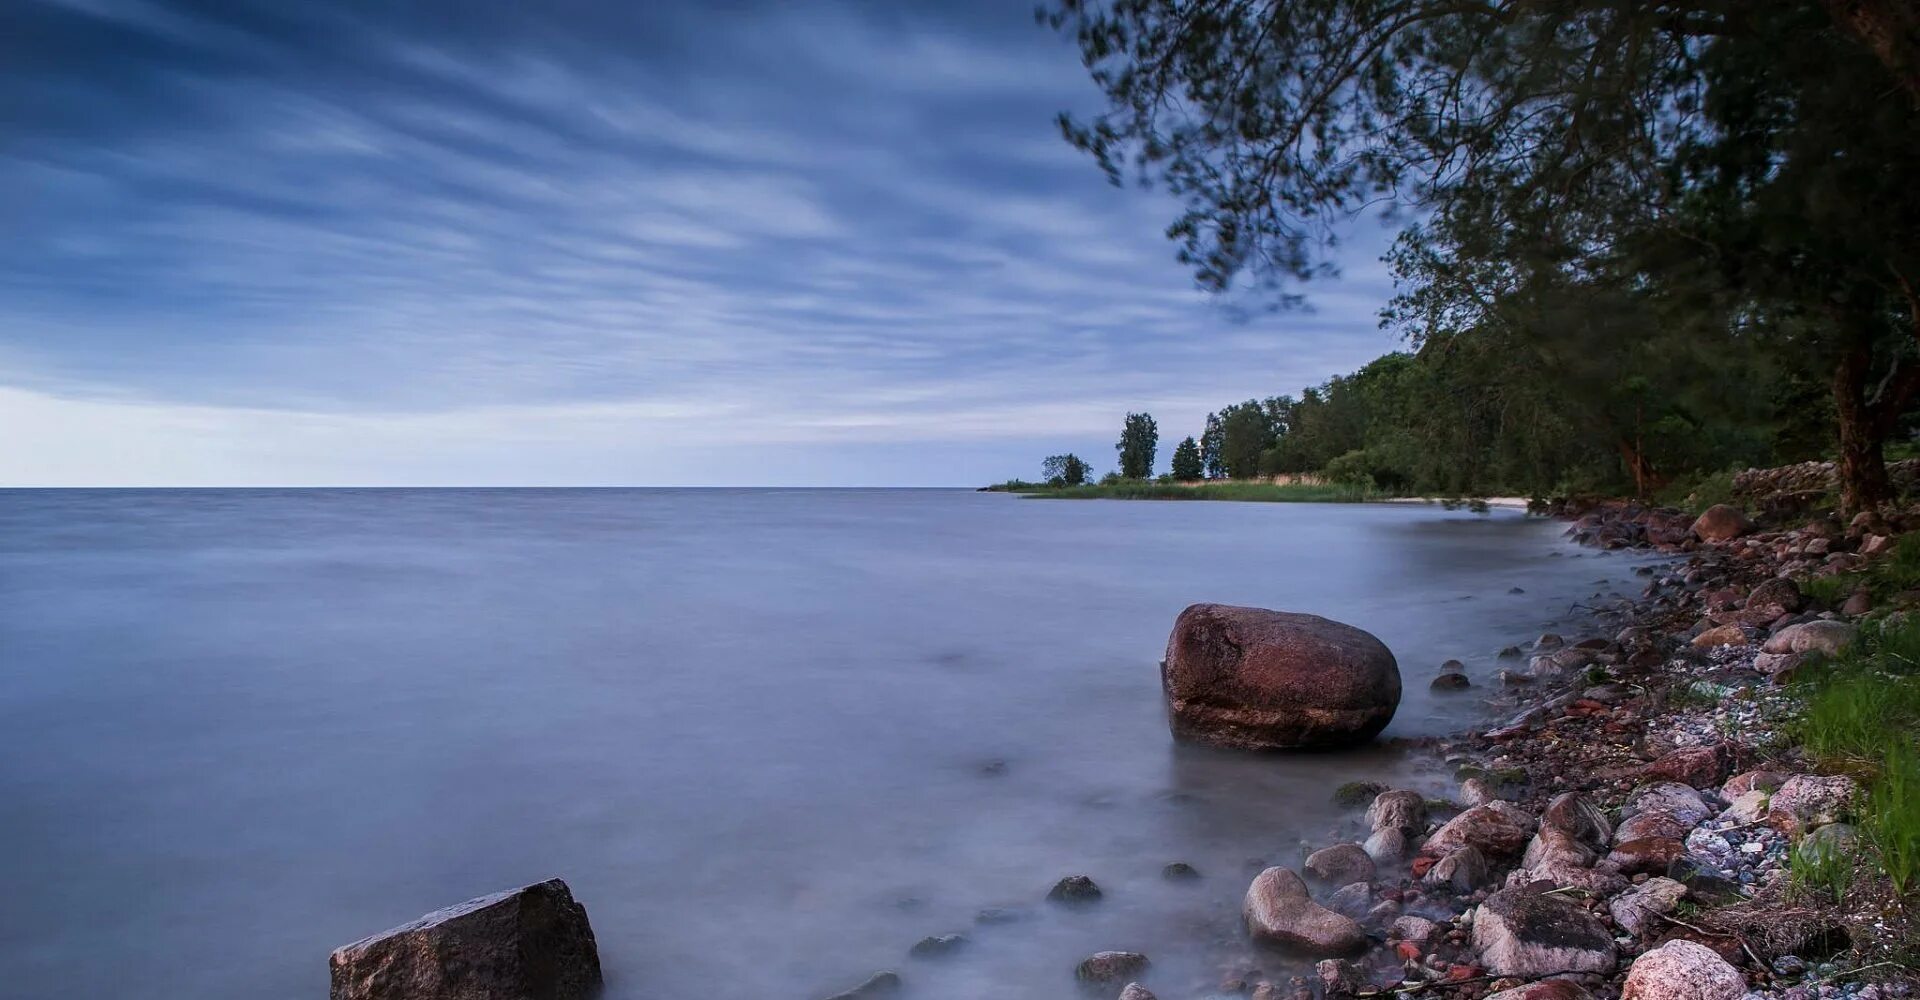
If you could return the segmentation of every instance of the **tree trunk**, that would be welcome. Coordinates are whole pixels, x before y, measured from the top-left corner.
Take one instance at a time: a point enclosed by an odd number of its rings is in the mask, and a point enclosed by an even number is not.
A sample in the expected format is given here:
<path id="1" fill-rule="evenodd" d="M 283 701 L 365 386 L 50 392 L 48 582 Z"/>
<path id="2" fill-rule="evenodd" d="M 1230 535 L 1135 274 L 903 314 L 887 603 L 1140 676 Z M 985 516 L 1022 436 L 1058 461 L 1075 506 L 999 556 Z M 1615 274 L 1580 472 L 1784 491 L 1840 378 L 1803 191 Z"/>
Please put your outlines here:
<path id="1" fill-rule="evenodd" d="M 1866 397 L 1871 358 L 1870 344 L 1861 340 L 1845 352 L 1836 369 L 1833 385 L 1838 421 L 1839 443 L 1838 478 L 1841 486 L 1843 511 L 1850 514 L 1874 508 L 1890 500 L 1893 493 L 1884 460 L 1883 448 L 1888 422 L 1883 420 Z"/>
<path id="2" fill-rule="evenodd" d="M 1909 99 L 1920 105 L 1920 5 L 1910 0 L 1824 0 L 1824 6 L 1837 25 L 1852 35 L 1876 56 L 1906 91 Z"/>

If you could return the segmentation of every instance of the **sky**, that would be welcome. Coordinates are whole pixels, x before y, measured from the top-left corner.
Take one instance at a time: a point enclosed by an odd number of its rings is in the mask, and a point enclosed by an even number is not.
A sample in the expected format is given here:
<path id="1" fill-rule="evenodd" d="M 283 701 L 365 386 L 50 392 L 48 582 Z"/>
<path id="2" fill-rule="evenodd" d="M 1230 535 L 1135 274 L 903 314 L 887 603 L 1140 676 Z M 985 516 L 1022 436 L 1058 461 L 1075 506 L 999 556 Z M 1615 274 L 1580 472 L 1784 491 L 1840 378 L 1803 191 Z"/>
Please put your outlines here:
<path id="1" fill-rule="evenodd" d="M 1311 311 L 1270 312 L 1256 300 L 1200 292 L 1162 232 L 1178 208 L 1163 192 L 1110 186 L 1091 160 L 1058 137 L 1055 114 L 1100 106 L 1071 43 L 1034 23 L 1031 2 L 452 0 L 7 0 L 0 34 L 0 485 L 975 485 L 1038 473 L 1042 457 L 1071 449 L 1107 471 L 1125 412 L 1150 411 L 1161 427 L 1160 469 L 1211 408 L 1316 383 L 1400 345 L 1375 319 L 1392 286 L 1378 258 L 1391 234 L 1357 222 L 1341 251 L 1342 278 L 1307 287 Z"/>

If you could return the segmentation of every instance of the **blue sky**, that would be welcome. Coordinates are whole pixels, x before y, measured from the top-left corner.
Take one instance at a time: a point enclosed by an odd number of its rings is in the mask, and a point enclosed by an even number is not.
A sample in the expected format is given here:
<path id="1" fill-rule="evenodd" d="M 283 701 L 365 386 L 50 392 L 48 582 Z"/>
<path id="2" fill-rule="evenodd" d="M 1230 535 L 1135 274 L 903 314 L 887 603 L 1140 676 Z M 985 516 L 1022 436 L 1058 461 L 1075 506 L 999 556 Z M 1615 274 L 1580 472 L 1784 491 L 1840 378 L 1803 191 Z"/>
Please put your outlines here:
<path id="1" fill-rule="evenodd" d="M 1057 137 L 1055 112 L 1096 106 L 1072 45 L 1034 24 L 1029 3 L 794 3 L 465 0 L 444 3 L 114 0 L 12 0 L 0 21 L 0 380 L 0 485 L 482 484 L 969 485 L 1037 472 L 1041 456 L 1072 449 L 1108 470 L 1123 412 L 1145 408 L 1159 419 L 1166 456 L 1212 407 L 1314 383 L 1397 346 L 1374 319 L 1391 286 L 1376 258 L 1388 236 L 1365 223 L 1343 251 L 1344 278 L 1309 288 L 1313 312 L 1272 314 L 1198 292 L 1161 233 L 1176 208 L 1161 193 L 1109 187 L 1091 162 Z"/>

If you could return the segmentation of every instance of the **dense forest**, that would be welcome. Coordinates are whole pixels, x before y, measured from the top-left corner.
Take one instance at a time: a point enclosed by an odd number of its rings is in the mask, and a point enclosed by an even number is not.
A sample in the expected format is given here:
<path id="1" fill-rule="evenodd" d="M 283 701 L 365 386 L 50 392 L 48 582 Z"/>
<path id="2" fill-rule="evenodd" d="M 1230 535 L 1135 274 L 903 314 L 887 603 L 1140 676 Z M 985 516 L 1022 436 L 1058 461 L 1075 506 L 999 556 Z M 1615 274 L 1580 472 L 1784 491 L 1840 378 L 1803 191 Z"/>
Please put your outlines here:
<path id="1" fill-rule="evenodd" d="M 1286 307 L 1331 273 L 1331 251 L 1345 222 L 1365 212 L 1390 211 L 1403 225 L 1388 258 L 1398 289 L 1382 318 L 1409 346 L 1318 387 L 1217 410 L 1198 443 L 1207 476 L 1316 471 L 1396 489 L 1457 493 L 1654 492 L 1730 466 L 1836 456 L 1847 507 L 1869 507 L 1890 498 L 1885 449 L 1906 439 L 1920 376 L 1920 6 L 1898 0 L 1802 0 L 1788 3 L 1375 0 L 1061 0 L 1042 20 L 1071 37 L 1108 105 L 1093 117 L 1061 116 L 1065 137 L 1091 154 L 1112 181 L 1159 184 L 1184 205 L 1167 232 L 1204 288 L 1255 291 Z"/>

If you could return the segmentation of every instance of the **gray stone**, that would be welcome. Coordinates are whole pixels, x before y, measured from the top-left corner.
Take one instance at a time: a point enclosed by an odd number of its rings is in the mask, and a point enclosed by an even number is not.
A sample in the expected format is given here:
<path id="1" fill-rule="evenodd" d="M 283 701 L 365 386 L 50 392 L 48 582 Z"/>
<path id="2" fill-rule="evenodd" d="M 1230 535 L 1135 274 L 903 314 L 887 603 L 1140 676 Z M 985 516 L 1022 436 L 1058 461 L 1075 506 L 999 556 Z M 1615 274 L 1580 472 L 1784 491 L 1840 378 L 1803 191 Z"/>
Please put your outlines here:
<path id="1" fill-rule="evenodd" d="M 1075 977 L 1082 982 L 1102 984 L 1130 981 L 1151 964 L 1145 954 L 1125 951 L 1101 951 L 1080 962 L 1076 968 Z"/>
<path id="2" fill-rule="evenodd" d="M 594 936 L 584 907 L 574 900 L 565 881 L 553 879 L 516 889 L 476 898 L 335 950 L 330 957 L 331 1000 L 484 1000 L 495 997 L 516 1000 L 577 1000 L 597 993 L 603 979 Z"/>
<path id="3" fill-rule="evenodd" d="M 1672 911 L 1687 894 L 1687 886 L 1670 878 L 1655 877 L 1620 894 L 1609 902 L 1609 910 L 1619 928 L 1636 937 L 1646 935 L 1648 931 L 1659 929 L 1662 925 L 1657 918 Z"/>
<path id="4" fill-rule="evenodd" d="M 1583 908 L 1558 897 L 1538 894 L 1522 889 L 1505 889 L 1491 895 L 1476 909 L 1473 921 L 1473 940 L 1484 967 L 1494 975 L 1533 978 L 1569 972 L 1611 973 L 1618 962 L 1615 945 L 1605 926 Z"/>
<path id="5" fill-rule="evenodd" d="M 1354 882 L 1368 882 L 1375 876 L 1376 868 L 1372 859 L 1361 845 L 1348 843 L 1336 845 L 1314 852 L 1305 860 L 1305 867 L 1309 873 L 1325 881 L 1343 885 Z"/>
<path id="6" fill-rule="evenodd" d="M 1629 969 L 1621 994 L 1622 1000 L 1740 1000 L 1748 990 L 1745 978 L 1714 950 L 1692 941 L 1677 938 L 1639 956 Z"/>

